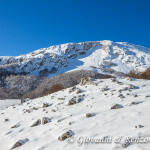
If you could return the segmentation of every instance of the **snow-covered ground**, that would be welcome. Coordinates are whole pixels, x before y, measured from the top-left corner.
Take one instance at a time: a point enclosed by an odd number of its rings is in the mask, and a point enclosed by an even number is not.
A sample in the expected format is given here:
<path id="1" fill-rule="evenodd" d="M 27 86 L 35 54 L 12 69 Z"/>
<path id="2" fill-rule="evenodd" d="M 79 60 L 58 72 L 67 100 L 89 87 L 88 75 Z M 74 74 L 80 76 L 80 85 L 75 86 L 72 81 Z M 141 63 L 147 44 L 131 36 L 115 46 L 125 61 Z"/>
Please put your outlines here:
<path id="1" fill-rule="evenodd" d="M 13 105 L 20 104 L 22 102 L 20 100 L 14 99 L 15 100 L 11 99 L 9 100 L 0 100 L 0 110 L 2 110 L 8 107 Z"/>
<path id="2" fill-rule="evenodd" d="M 80 69 L 88 70 L 92 70 L 101 73 L 115 74 L 122 73 L 127 73 L 133 69 L 143 71 L 150 66 L 150 49 L 140 46 L 134 45 L 129 43 L 121 42 L 114 42 L 106 40 L 104 41 L 87 42 L 75 43 L 70 43 L 53 46 L 51 46 L 48 48 L 43 48 L 28 54 L 24 55 L 16 56 L 17 57 L 10 56 L 0 57 L 0 66 L 4 69 L 0 69 L 4 71 L 8 71 L 18 73 L 22 73 L 26 72 L 28 74 L 35 75 L 39 75 L 44 74 L 48 77 L 52 77 L 69 71 Z"/>
<path id="3" fill-rule="evenodd" d="M 90 149 L 99 150 L 120 150 L 124 148 L 121 146 L 128 146 L 126 150 L 146 150 L 150 149 L 150 143 L 144 143 L 136 144 L 138 143 L 125 142 L 125 137 L 136 138 L 150 138 L 150 92 L 150 81 L 144 80 L 135 80 L 131 81 L 126 78 L 117 78 L 116 82 L 111 79 L 95 80 L 85 85 L 77 85 L 76 88 L 69 88 L 47 96 L 29 101 L 26 102 L 21 105 L 12 106 L 0 111 L 0 150 L 8 150 L 19 140 L 25 144 L 15 149 L 21 150 L 25 150 L 29 149 L 34 150 L 63 150 L 61 149 L 70 150 L 92 150 Z M 85 137 L 90 138 L 112 138 L 112 143 L 83 143 Z M 59 141 L 58 137 L 69 130 L 72 130 L 72 138 L 68 138 L 63 141 Z M 39 119 L 41 119 L 46 116 L 49 122 L 45 124 L 40 123 L 34 127 L 30 127 Z M 77 104 L 67 106 L 68 103 L 71 99 Z M 111 109 L 115 104 L 119 104 L 120 109 Z M 117 143 L 117 138 L 123 136 L 121 143 Z M 43 103 L 49 104 L 47 108 L 43 108 Z M 86 113 L 92 113 L 91 117 L 86 117 Z M 15 128 L 10 128 L 15 125 Z"/>

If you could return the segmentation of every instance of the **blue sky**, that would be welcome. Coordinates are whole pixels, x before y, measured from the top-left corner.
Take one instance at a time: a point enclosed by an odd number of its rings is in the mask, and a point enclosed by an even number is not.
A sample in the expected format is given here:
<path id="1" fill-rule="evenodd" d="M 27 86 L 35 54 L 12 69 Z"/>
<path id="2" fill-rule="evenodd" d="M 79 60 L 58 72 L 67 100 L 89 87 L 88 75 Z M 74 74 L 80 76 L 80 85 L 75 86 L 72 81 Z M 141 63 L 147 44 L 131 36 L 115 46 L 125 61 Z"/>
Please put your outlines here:
<path id="1" fill-rule="evenodd" d="M 13 56 L 27 53 L 40 48 L 48 47 L 52 45 L 60 44 L 64 43 L 73 42 L 94 41 L 101 40 L 109 40 L 121 42 L 127 42 L 148 47 L 150 48 L 150 0 L 0 0 L 0 56 L 13 55 Z"/>

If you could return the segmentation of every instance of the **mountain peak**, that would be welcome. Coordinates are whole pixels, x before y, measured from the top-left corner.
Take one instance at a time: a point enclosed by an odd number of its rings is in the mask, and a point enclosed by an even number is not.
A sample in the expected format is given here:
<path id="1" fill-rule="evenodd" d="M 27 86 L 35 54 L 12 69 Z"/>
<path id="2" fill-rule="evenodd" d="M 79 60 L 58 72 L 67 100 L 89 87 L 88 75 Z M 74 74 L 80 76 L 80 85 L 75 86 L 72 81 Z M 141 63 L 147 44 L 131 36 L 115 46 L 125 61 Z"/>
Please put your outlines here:
<path id="1" fill-rule="evenodd" d="M 16 57 L 10 56 L 0 57 L 0 66 L 1 72 L 23 73 L 40 76 L 43 72 L 47 71 L 46 76 L 50 77 L 73 70 L 84 69 L 95 71 L 99 73 L 104 73 L 116 75 L 121 74 L 127 73 L 134 69 L 141 71 L 145 70 L 146 68 L 150 66 L 150 49 L 140 46 L 138 46 L 124 42 L 113 42 L 109 40 L 102 41 L 92 41 L 76 43 L 69 43 L 52 46 L 34 51 L 25 55 L 21 55 Z"/>

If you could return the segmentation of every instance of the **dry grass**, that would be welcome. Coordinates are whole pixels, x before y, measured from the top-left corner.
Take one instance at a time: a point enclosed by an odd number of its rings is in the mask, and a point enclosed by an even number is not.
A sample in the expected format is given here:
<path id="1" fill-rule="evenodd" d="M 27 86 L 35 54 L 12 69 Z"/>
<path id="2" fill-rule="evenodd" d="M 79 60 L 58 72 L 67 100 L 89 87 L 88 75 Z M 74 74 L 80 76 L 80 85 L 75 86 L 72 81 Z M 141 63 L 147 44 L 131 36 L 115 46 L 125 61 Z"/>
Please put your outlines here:
<path id="1" fill-rule="evenodd" d="M 150 80 L 150 67 L 148 68 L 143 72 L 138 72 L 133 70 L 129 72 L 126 76 L 138 79 L 145 79 Z"/>

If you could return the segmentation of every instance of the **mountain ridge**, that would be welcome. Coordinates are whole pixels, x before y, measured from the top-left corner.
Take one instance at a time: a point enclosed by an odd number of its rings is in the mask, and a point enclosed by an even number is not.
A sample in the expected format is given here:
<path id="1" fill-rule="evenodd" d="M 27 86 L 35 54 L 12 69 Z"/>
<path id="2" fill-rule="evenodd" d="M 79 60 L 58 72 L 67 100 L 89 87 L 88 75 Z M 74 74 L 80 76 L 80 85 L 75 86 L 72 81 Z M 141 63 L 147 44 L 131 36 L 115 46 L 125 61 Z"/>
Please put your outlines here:
<path id="1" fill-rule="evenodd" d="M 132 70 L 136 69 L 140 71 L 143 71 L 150 66 L 150 49 L 138 45 L 130 44 L 126 42 L 115 42 L 107 40 L 102 41 L 94 41 L 75 43 L 69 43 L 52 46 L 45 48 L 40 49 L 24 55 L 16 56 L 0 56 L 0 71 L 6 73 L 4 72 L 17 73 L 15 74 L 23 73 L 31 75 L 35 75 L 39 76 L 48 77 L 48 78 L 70 71 L 77 70 L 81 70 L 81 69 L 94 71 L 99 73 L 103 73 L 116 75 L 120 75 L 125 74 Z"/>

